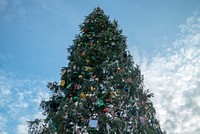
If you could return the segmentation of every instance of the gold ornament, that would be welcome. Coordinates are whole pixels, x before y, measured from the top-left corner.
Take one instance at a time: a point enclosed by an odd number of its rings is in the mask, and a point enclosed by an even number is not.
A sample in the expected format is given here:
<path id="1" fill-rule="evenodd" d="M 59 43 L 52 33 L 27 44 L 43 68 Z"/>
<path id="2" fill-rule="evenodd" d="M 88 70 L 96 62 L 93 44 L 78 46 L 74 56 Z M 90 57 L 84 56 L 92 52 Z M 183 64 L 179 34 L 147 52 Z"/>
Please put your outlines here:
<path id="1" fill-rule="evenodd" d="M 118 72 L 121 71 L 120 67 L 117 67 L 117 70 Z"/>
<path id="2" fill-rule="evenodd" d="M 87 97 L 91 96 L 89 94 L 85 94 L 86 98 Z"/>
<path id="3" fill-rule="evenodd" d="M 111 92 L 111 97 L 114 98 L 116 97 L 117 93 L 115 92 Z"/>
<path id="4" fill-rule="evenodd" d="M 78 76 L 80 80 L 81 79 L 84 77 L 81 75 Z"/>
<path id="5" fill-rule="evenodd" d="M 65 85 L 65 80 L 61 80 L 61 81 L 60 85 L 63 86 Z"/>
<path id="6" fill-rule="evenodd" d="M 111 92 L 111 95 L 116 95 L 116 92 Z"/>
<path id="7" fill-rule="evenodd" d="M 80 95 L 80 98 L 84 99 L 86 97 L 85 93 L 82 92 Z"/>
<path id="8" fill-rule="evenodd" d="M 92 85 L 90 88 L 91 91 L 94 91 L 95 89 Z"/>
<path id="9" fill-rule="evenodd" d="M 90 67 L 86 67 L 85 70 L 87 71 L 91 71 L 93 69 Z"/>

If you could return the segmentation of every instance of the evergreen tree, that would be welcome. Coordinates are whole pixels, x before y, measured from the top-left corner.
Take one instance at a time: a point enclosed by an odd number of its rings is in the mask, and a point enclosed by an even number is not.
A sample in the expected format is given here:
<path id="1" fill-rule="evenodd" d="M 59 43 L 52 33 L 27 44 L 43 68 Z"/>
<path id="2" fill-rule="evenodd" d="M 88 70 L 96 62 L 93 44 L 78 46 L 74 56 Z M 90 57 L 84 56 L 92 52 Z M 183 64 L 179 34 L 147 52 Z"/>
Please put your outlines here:
<path id="1" fill-rule="evenodd" d="M 48 83 L 47 87 L 53 92 L 50 100 L 41 102 L 41 106 L 44 111 L 43 114 L 47 116 L 44 120 L 38 119 L 34 121 L 29 121 L 29 133 L 62 134 L 85 134 L 89 133 L 104 134 L 161 134 L 163 133 L 160 128 L 159 122 L 156 118 L 156 112 L 150 99 L 154 95 L 144 88 L 143 79 L 138 65 L 134 65 L 133 59 L 129 52 L 126 49 L 126 37 L 122 34 L 122 30 L 119 28 L 116 19 L 112 23 L 109 19 L 109 17 L 104 14 L 103 10 L 98 7 L 86 17 L 84 22 L 80 26 L 81 33 L 77 35 L 73 41 L 73 45 L 68 48 L 69 55 L 68 58 L 69 62 L 67 67 L 63 67 L 61 71 L 61 82 Z"/>

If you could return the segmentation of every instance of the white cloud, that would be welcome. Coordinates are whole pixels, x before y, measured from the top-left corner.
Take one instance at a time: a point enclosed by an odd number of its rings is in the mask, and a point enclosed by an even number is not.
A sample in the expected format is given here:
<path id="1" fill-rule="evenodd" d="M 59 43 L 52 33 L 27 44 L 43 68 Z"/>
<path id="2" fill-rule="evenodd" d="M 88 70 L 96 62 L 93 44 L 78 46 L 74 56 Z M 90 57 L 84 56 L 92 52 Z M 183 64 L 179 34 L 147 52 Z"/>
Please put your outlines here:
<path id="1" fill-rule="evenodd" d="M 27 124 L 22 124 L 24 125 L 17 125 L 17 134 L 27 134 L 28 133 L 28 129 Z"/>
<path id="2" fill-rule="evenodd" d="M 0 108 L 6 105 L 8 101 L 6 98 L 10 96 L 11 92 L 11 81 L 6 77 L 8 76 L 4 71 L 0 70 Z"/>
<path id="3" fill-rule="evenodd" d="M 142 73 L 144 74 L 144 78 L 146 87 L 150 89 L 156 95 L 153 99 L 154 105 L 157 110 L 157 115 L 160 120 L 162 128 L 168 132 L 173 134 L 176 133 L 191 133 L 195 134 L 200 133 L 200 95 L 200 32 L 200 17 L 196 12 L 192 17 L 188 18 L 186 24 L 180 25 L 180 32 L 177 37 L 177 39 L 172 43 L 174 48 L 169 48 L 165 51 L 161 50 L 164 54 L 159 54 L 153 57 L 151 61 L 146 59 L 149 58 L 140 59 Z"/>
<path id="4" fill-rule="evenodd" d="M 41 118 L 43 117 L 42 113 L 39 109 L 39 102 L 44 99 L 48 99 L 49 97 L 49 93 L 46 87 L 46 82 L 45 84 L 44 80 L 40 81 L 34 80 L 26 80 L 20 79 L 13 73 L 7 72 L 1 69 L 0 70 L 0 122 L 0 133 L 5 134 L 10 133 L 27 134 L 27 128 L 28 130 L 27 122 L 28 120 L 32 120 L 36 118 Z M 8 129 L 11 123 L 13 124 L 12 129 Z"/>
<path id="5" fill-rule="evenodd" d="M 35 112 L 35 113 L 31 115 L 32 114 L 27 115 L 23 116 L 25 115 L 20 115 L 22 116 L 18 118 L 19 123 L 16 127 L 16 133 L 19 134 L 27 134 L 28 132 L 28 126 L 27 122 L 28 120 L 39 119 L 44 119 L 45 118 L 43 114 L 42 115 L 42 111 L 39 111 Z"/>
<path id="6" fill-rule="evenodd" d="M 40 104 L 41 100 L 45 100 L 49 99 L 49 93 L 47 92 L 38 92 L 37 95 L 32 101 L 39 105 Z"/>
<path id="7" fill-rule="evenodd" d="M 7 119 L 4 119 L 6 118 L 0 115 L 0 133 L 3 134 L 7 134 L 6 130 L 5 132 L 6 128 L 6 125 Z"/>

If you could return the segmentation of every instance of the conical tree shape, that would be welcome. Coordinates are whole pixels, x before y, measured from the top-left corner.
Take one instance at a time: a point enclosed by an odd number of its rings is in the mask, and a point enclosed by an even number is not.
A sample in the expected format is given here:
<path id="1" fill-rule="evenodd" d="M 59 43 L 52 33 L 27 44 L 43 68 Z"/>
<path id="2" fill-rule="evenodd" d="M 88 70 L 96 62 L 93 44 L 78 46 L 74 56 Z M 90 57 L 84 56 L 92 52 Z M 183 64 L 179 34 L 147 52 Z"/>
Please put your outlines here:
<path id="1" fill-rule="evenodd" d="M 132 56 L 126 51 L 126 38 L 118 27 L 117 21 L 111 22 L 108 17 L 104 13 L 98 6 L 93 12 L 86 17 L 84 22 L 80 26 L 81 33 L 76 36 L 72 46 L 70 46 L 68 50 L 70 54 L 68 58 L 69 59 L 69 63 L 67 67 L 63 67 L 61 71 L 61 81 L 59 84 L 55 82 L 53 83 L 48 83 L 48 87 L 53 93 L 49 101 L 42 101 L 41 106 L 43 109 L 47 119 L 41 120 L 37 119 L 29 122 L 29 129 L 30 133 L 53 133 L 64 134 L 68 133 L 81 134 L 93 133 L 106 134 L 123 134 L 127 133 L 138 134 L 162 134 L 158 121 L 155 115 L 156 113 L 150 98 L 154 95 L 147 90 L 144 90 L 143 77 L 138 66 L 134 66 Z"/>

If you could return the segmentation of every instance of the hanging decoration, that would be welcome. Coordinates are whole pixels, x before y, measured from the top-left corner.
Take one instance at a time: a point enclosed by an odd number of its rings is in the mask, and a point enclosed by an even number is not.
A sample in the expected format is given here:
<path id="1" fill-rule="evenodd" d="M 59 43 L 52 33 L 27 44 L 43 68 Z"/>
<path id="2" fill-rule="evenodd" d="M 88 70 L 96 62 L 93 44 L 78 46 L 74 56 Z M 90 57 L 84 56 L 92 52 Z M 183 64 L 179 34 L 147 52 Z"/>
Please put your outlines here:
<path id="1" fill-rule="evenodd" d="M 60 84 L 62 87 L 65 86 L 65 80 L 61 80 Z"/>

